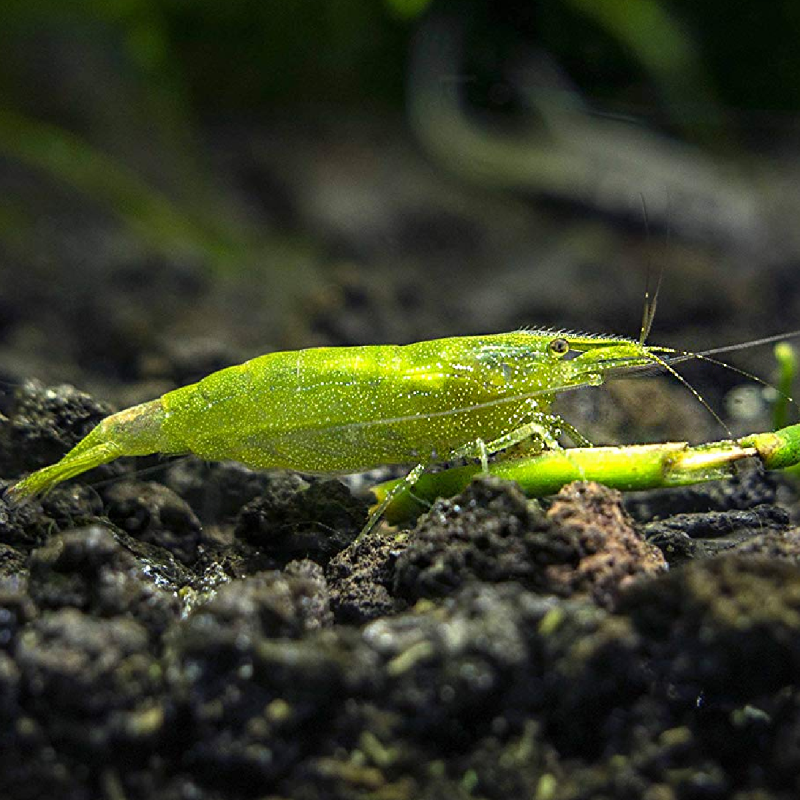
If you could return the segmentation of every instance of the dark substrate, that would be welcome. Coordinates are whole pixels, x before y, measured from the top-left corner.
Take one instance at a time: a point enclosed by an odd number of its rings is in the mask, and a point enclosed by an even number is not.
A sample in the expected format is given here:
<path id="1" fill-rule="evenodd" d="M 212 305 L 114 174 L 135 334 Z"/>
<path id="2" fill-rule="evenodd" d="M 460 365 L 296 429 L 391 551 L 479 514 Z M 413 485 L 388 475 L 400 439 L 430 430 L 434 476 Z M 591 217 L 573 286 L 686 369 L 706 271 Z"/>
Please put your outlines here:
<path id="1" fill-rule="evenodd" d="M 238 465 L 169 464 L 156 482 L 132 477 L 129 464 L 112 465 L 55 490 L 47 498 L 15 507 L 0 501 L 0 796 L 4 798 L 223 800 L 238 798 L 533 798 L 762 799 L 800 796 L 800 541 L 796 496 L 790 484 L 754 471 L 724 484 L 628 497 L 594 484 L 571 484 L 542 507 L 525 499 L 514 485 L 479 479 L 458 498 L 437 503 L 410 531 L 381 530 L 353 544 L 367 508 L 339 482 L 252 473 Z M 53 460 L 108 411 L 85 395 L 28 385 L 0 426 L 1 473 L 9 478 Z"/>

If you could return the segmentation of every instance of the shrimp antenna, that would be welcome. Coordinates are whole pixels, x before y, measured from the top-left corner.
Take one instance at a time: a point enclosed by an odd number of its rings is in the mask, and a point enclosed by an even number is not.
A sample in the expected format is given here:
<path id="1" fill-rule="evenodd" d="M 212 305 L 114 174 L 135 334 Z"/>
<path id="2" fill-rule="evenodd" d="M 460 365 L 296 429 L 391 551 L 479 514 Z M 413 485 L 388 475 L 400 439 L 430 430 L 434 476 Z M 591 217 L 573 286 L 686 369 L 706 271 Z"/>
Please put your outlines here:
<path id="1" fill-rule="evenodd" d="M 698 360 L 721 367 L 747 378 L 775 392 L 781 397 L 789 402 L 800 411 L 800 404 L 791 396 L 783 392 L 769 382 L 748 371 L 716 358 L 709 357 L 708 353 L 727 352 L 758 344 L 782 340 L 793 334 L 786 334 L 779 336 L 766 338 L 757 342 L 749 342 L 742 345 L 737 345 L 722 347 L 696 353 L 669 348 L 658 348 L 662 352 L 677 354 L 668 361 L 672 364 L 688 360 Z M 800 335 L 800 331 L 795 331 L 794 335 Z"/>
<path id="2" fill-rule="evenodd" d="M 653 348 L 645 348 L 647 354 L 659 368 L 666 370 L 681 382 L 711 414 L 718 423 L 725 429 L 729 436 L 732 435 L 730 430 L 702 396 L 685 378 L 676 371 L 672 365 L 689 360 L 698 360 L 721 367 L 747 378 L 775 392 L 781 397 L 788 401 L 800 411 L 800 404 L 791 396 L 781 391 L 767 381 L 745 370 L 718 359 L 708 356 L 709 352 L 717 353 L 740 349 L 758 344 L 769 343 L 782 340 L 788 337 L 800 335 L 800 330 L 792 333 L 769 337 L 753 342 L 717 348 L 697 353 L 678 349 L 660 346 Z M 656 351 L 673 357 L 667 359 L 661 358 L 655 354 Z M 632 368 L 640 374 L 648 374 L 640 369 Z"/>
<path id="3" fill-rule="evenodd" d="M 146 467 L 137 467 L 128 474 L 113 475 L 84 485 L 90 486 L 94 489 L 102 488 L 116 484 L 123 480 L 139 480 L 140 478 L 164 472 L 173 466 L 184 462 L 192 458 L 191 454 L 177 456 L 163 455 L 160 457 L 159 462 Z"/>
<path id="4" fill-rule="evenodd" d="M 777 392 L 779 396 L 791 402 L 796 408 L 800 409 L 800 404 L 792 397 L 779 390 L 772 384 L 747 371 L 711 356 L 723 353 L 733 352 L 757 346 L 783 341 L 788 339 L 800 337 L 800 329 L 793 331 L 761 338 L 756 340 L 713 348 L 702 351 L 694 352 L 670 348 L 659 348 L 660 352 L 676 354 L 668 360 L 673 364 L 689 360 L 700 360 L 722 367 L 739 374 Z"/>
<path id="5" fill-rule="evenodd" d="M 699 357 L 713 355 L 741 350 L 794 338 L 800 337 L 800 329 L 787 332 L 745 342 L 713 348 L 695 353 L 687 354 L 695 357 Z"/>
<path id="6" fill-rule="evenodd" d="M 696 359 L 725 368 L 733 372 L 741 375 L 759 384 L 760 385 L 773 391 L 780 397 L 790 402 L 794 407 L 800 411 L 800 406 L 796 400 L 791 396 L 782 391 L 772 384 L 756 375 L 718 359 L 699 354 Z"/>
<path id="7" fill-rule="evenodd" d="M 639 339 L 639 344 L 644 345 L 646 340 L 650 333 L 655 316 L 658 298 L 663 276 L 663 264 L 659 270 L 655 290 L 651 293 L 651 262 L 648 258 L 642 320 L 641 325 Z M 646 202 L 644 195 L 640 193 L 640 198 L 641 202 L 647 240 L 649 241 L 650 237 L 650 225 Z M 669 235 L 669 226 L 667 234 Z"/>
<path id="8" fill-rule="evenodd" d="M 660 346 L 655 349 L 659 352 L 666 353 L 672 356 L 669 360 L 670 364 L 675 364 L 690 360 L 704 360 L 740 373 L 748 377 L 754 377 L 726 362 L 716 359 L 709 358 L 709 356 L 738 351 L 800 337 L 800 329 L 796 330 L 744 342 L 716 347 L 695 352 Z M 651 370 L 658 369 L 652 365 L 642 365 L 644 366 L 620 368 L 620 371 L 629 372 L 635 372 L 641 374 L 649 374 Z M 769 384 L 765 382 L 770 388 L 774 388 Z"/>
<path id="9" fill-rule="evenodd" d="M 648 357 L 678 380 L 684 387 L 688 389 L 691 393 L 711 415 L 714 419 L 725 431 L 728 436 L 732 438 L 733 435 L 731 430 L 717 413 L 705 399 L 691 384 L 686 378 L 682 375 L 665 359 L 659 356 L 650 348 L 645 348 Z M 657 350 L 667 353 L 674 352 L 678 352 L 683 353 L 683 351 L 677 351 L 667 348 L 658 347 Z M 694 354 L 685 353 L 690 357 Z"/>

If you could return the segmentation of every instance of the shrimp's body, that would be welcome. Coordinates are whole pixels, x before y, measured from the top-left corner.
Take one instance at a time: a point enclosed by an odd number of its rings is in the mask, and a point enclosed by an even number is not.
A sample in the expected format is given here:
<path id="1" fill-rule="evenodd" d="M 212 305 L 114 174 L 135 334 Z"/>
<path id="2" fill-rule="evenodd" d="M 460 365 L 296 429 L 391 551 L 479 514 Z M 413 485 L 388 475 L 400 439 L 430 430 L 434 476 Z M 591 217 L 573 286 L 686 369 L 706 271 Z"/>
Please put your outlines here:
<path id="1" fill-rule="evenodd" d="M 535 331 L 520 331 L 502 334 L 438 339 L 401 346 L 392 345 L 319 348 L 268 354 L 212 374 L 198 382 L 107 417 L 57 463 L 34 472 L 10 488 L 13 497 L 22 498 L 44 492 L 64 480 L 121 456 L 192 453 L 207 460 L 235 460 L 254 468 L 287 468 L 309 473 L 350 473 L 385 464 L 417 464 L 409 475 L 409 484 L 431 463 L 461 457 L 478 457 L 485 463 L 487 455 L 532 437 L 545 446 L 554 446 L 563 428 L 580 438 L 569 425 L 549 411 L 556 393 L 579 386 L 600 384 L 609 371 L 663 362 L 655 353 L 669 351 L 622 338 Z"/>

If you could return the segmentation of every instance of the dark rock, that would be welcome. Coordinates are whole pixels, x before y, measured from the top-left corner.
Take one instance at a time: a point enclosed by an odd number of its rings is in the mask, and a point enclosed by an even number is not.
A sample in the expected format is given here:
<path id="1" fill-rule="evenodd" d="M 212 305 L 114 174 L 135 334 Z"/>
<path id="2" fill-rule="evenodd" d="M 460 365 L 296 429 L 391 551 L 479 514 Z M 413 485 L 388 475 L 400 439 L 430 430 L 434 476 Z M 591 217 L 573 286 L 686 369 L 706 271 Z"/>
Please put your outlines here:
<path id="1" fill-rule="evenodd" d="M 235 535 L 284 564 L 298 558 L 309 558 L 323 565 L 352 541 L 365 523 L 367 518 L 365 502 L 356 500 L 345 486 L 337 480 L 315 481 L 309 485 L 295 476 L 288 475 L 272 481 L 268 492 L 245 506 L 240 513 L 236 522 Z"/>
<path id="2" fill-rule="evenodd" d="M 331 586 L 331 600 L 332 608 L 338 622 L 348 624 L 361 624 L 380 617 L 389 615 L 403 609 L 408 604 L 401 598 L 395 597 L 393 588 L 396 559 L 408 545 L 408 537 L 400 537 L 379 527 L 361 540 L 352 544 L 333 557 L 328 565 L 327 570 Z"/>
<path id="3" fill-rule="evenodd" d="M 338 635 L 291 642 L 330 624 L 331 619 L 319 569 L 307 563 L 294 565 L 288 574 L 269 572 L 222 587 L 212 600 L 194 610 L 176 633 L 169 652 L 169 673 L 173 690 L 191 721 L 191 736 L 185 743 L 185 763 L 212 785 L 243 786 L 275 779 L 318 743 L 332 722 L 331 709 L 341 705 L 349 695 L 348 684 L 360 671 Z"/>
<path id="4" fill-rule="evenodd" d="M 659 578 L 631 588 L 620 596 L 619 610 L 631 618 L 638 631 L 652 643 L 652 666 L 663 691 L 693 705 L 701 697 L 727 703 L 752 702 L 760 696 L 794 684 L 800 668 L 800 568 L 790 563 L 762 558 L 726 555 L 689 563 Z"/>
<path id="5" fill-rule="evenodd" d="M 179 615 L 180 604 L 174 592 L 154 582 L 145 565 L 118 543 L 111 531 L 99 525 L 67 532 L 52 538 L 47 545 L 34 551 L 30 558 L 29 595 L 41 609 L 75 608 L 102 618 L 129 616 L 137 620 L 149 634 L 155 644 Z"/>
<path id="6" fill-rule="evenodd" d="M 252 470 L 236 462 L 205 462 L 195 458 L 184 458 L 178 460 L 169 467 L 165 477 L 165 483 L 186 501 L 204 523 L 232 522 L 244 506 L 266 492 L 274 478 L 265 472 Z"/>
<path id="7" fill-rule="evenodd" d="M 661 550 L 670 564 L 677 564 L 690 559 L 706 557 L 726 551 L 746 541 L 751 537 L 767 533 L 781 533 L 789 527 L 789 515 L 784 509 L 771 505 L 761 505 L 748 510 L 714 511 L 701 513 L 677 514 L 666 520 L 653 522 L 645 526 L 644 531 L 646 540 Z"/>
<path id="8" fill-rule="evenodd" d="M 0 475 L 17 478 L 23 471 L 31 471 L 55 462 L 71 448 L 105 417 L 112 413 L 111 407 L 68 385 L 46 387 L 38 381 L 29 380 L 16 391 L 13 414 L 0 427 Z"/>
<path id="9" fill-rule="evenodd" d="M 140 716 L 147 708 L 152 714 L 150 733 L 157 738 L 163 723 L 163 712 L 152 713 L 154 698 L 161 684 L 161 670 L 157 661 L 148 652 L 148 632 L 132 619 L 93 619 L 72 607 L 47 613 L 33 622 L 19 638 L 14 655 L 20 671 L 26 709 L 40 721 L 48 737 L 69 752 L 78 753 L 89 759 L 111 755 L 114 747 L 120 745 L 119 736 L 126 730 L 139 737 L 141 733 Z"/>
<path id="10" fill-rule="evenodd" d="M 395 590 L 408 600 L 445 595 L 469 581 L 497 582 L 516 581 L 536 591 L 564 596 L 586 592 L 603 605 L 610 605 L 617 590 L 635 577 L 663 572 L 665 564 L 657 550 L 643 541 L 633 529 L 622 508 L 620 494 L 597 484 L 573 484 L 561 490 L 547 514 L 525 498 L 514 484 L 482 479 L 473 482 L 458 498 L 440 503 L 420 522 L 406 549 L 397 558 Z"/>
<path id="11" fill-rule="evenodd" d="M 57 530 L 57 525 L 54 519 L 45 514 L 40 502 L 35 499 L 29 499 L 19 503 L 10 500 L 7 494 L 1 494 L 0 499 L 0 542 L 14 547 L 20 550 L 28 550 L 44 543 L 50 534 Z"/>
<path id="12" fill-rule="evenodd" d="M 27 580 L 20 577 L 0 578 L 0 650 L 13 652 L 18 636 L 26 627 L 37 616 L 38 612 L 27 591 Z"/>
<path id="13" fill-rule="evenodd" d="M 731 552 L 744 557 L 750 556 L 775 560 L 785 560 L 800 566 L 800 529 L 794 528 L 782 533 L 772 532 L 759 533 L 732 547 Z"/>
<path id="14" fill-rule="evenodd" d="M 0 495 L 0 542 L 13 545 L 21 550 L 26 551 L 44 544 L 50 536 L 61 530 L 94 521 L 103 508 L 98 496 L 91 488 L 77 484 L 67 484 L 56 487 L 44 497 L 36 498 L 27 498 L 22 501 L 11 500 L 7 494 Z"/>
<path id="15" fill-rule="evenodd" d="M 26 558 L 22 553 L 9 545 L 0 543 L 0 579 L 7 576 L 19 575 L 26 572 Z"/>
<path id="16" fill-rule="evenodd" d="M 646 670 L 638 654 L 642 644 L 628 622 L 584 601 L 560 601 L 526 592 L 517 582 L 500 586 L 471 586 L 449 598 L 439 610 L 406 614 L 372 622 L 363 629 L 364 639 L 383 660 L 375 691 L 381 705 L 396 712 L 403 734 L 435 741 L 446 751 L 466 747 L 498 726 L 507 731 L 519 730 L 531 716 L 543 721 L 564 748 L 601 748 L 615 710 L 625 706 L 646 690 Z"/>
<path id="17" fill-rule="evenodd" d="M 135 481 L 127 481 L 107 487 L 104 494 L 107 504 L 107 516 L 113 523 L 132 536 L 144 542 L 159 546 L 171 552 L 181 563 L 190 564 L 198 558 L 202 532 L 200 522 L 188 504 L 170 489 L 158 483 Z"/>
<path id="18" fill-rule="evenodd" d="M 777 495 L 777 482 L 774 476 L 759 469 L 753 469 L 726 480 L 672 488 L 664 488 L 626 494 L 624 502 L 625 508 L 637 521 L 649 522 L 656 518 L 664 518 L 677 514 L 699 513 L 713 511 L 721 512 L 737 510 L 747 510 L 755 506 L 774 503 Z"/>
<path id="19" fill-rule="evenodd" d="M 191 630 L 203 630 L 218 639 L 233 640 L 243 637 L 250 640 L 260 637 L 297 638 L 310 631 L 331 626 L 332 618 L 325 580 L 320 567 L 312 562 L 293 562 L 284 572 L 276 571 L 265 572 L 220 587 L 213 597 L 193 612 L 187 623 Z"/>

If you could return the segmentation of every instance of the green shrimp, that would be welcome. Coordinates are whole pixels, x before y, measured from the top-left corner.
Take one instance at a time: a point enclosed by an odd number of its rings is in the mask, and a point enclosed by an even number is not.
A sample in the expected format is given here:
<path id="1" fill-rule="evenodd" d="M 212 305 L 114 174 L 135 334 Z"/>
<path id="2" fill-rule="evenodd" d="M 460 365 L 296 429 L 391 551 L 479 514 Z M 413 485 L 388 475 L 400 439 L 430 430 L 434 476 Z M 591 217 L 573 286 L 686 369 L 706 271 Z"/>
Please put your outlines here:
<path id="1" fill-rule="evenodd" d="M 557 394 L 575 387 L 600 385 L 610 373 L 656 363 L 672 371 L 659 354 L 675 351 L 623 338 L 524 330 L 501 334 L 437 339 L 400 346 L 391 345 L 318 348 L 268 354 L 214 373 L 197 382 L 105 418 L 57 463 L 38 470 L 9 488 L 12 499 L 20 499 L 43 493 L 65 480 L 120 457 L 153 454 L 192 454 L 207 460 L 234 460 L 256 469 L 281 468 L 320 474 L 345 474 L 391 464 L 414 465 L 402 486 L 410 486 L 429 465 L 458 458 L 478 458 L 486 470 L 488 456 L 529 439 L 543 447 L 555 447 L 562 432 L 580 444 L 589 444 L 573 427 L 549 410 Z"/>

